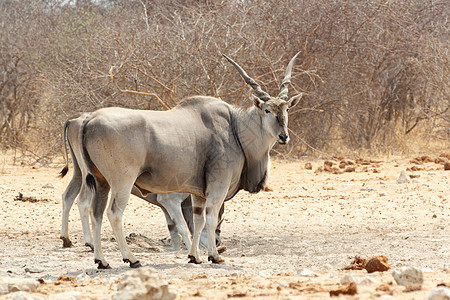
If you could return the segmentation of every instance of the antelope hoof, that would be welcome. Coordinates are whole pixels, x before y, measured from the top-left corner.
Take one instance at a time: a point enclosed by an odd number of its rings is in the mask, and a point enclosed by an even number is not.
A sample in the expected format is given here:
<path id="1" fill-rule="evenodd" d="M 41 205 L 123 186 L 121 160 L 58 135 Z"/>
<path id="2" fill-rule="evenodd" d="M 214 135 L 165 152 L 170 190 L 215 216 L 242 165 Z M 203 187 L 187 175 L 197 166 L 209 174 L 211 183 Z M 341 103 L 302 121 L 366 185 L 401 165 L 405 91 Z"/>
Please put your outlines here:
<path id="1" fill-rule="evenodd" d="M 94 260 L 94 262 L 99 265 L 98 266 L 97 268 L 100 269 L 111 269 L 111 268 L 109 264 L 104 265 L 101 260 L 97 259 Z"/>
<path id="2" fill-rule="evenodd" d="M 85 246 L 89 247 L 91 250 L 92 253 L 94 251 L 94 247 L 93 244 L 89 243 L 85 243 Z"/>
<path id="3" fill-rule="evenodd" d="M 209 256 L 208 259 L 208 261 L 210 261 L 215 264 L 223 264 L 225 262 L 224 259 L 223 260 L 220 256 L 217 258 L 212 257 L 214 256 Z"/>
<path id="4" fill-rule="evenodd" d="M 194 257 L 196 256 L 188 255 L 188 259 L 189 259 L 188 263 L 202 264 L 201 263 L 203 262 L 200 260 L 198 260 Z"/>
<path id="5" fill-rule="evenodd" d="M 124 259 L 122 260 L 126 263 L 129 263 L 131 268 L 138 268 L 142 267 L 142 266 L 139 261 L 137 261 L 133 263 L 128 259 Z"/>
<path id="6" fill-rule="evenodd" d="M 59 238 L 63 240 L 63 247 L 66 248 L 71 247 L 73 245 L 69 238 L 67 238 L 62 236 Z"/>

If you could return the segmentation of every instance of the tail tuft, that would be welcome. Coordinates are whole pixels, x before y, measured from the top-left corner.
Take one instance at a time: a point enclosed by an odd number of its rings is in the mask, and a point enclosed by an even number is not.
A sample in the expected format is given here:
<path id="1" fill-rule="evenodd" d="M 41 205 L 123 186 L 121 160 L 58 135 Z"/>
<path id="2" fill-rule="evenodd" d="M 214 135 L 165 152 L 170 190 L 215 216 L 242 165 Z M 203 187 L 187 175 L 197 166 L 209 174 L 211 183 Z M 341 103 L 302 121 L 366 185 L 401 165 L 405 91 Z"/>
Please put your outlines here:
<path id="1" fill-rule="evenodd" d="M 95 191 L 96 189 L 96 184 L 94 176 L 92 174 L 88 174 L 86 177 L 86 182 L 88 186 L 91 190 L 91 191 Z"/>
<path id="2" fill-rule="evenodd" d="M 62 178 L 67 174 L 69 169 L 68 165 L 67 164 L 60 172 L 58 176 L 60 178 Z"/>

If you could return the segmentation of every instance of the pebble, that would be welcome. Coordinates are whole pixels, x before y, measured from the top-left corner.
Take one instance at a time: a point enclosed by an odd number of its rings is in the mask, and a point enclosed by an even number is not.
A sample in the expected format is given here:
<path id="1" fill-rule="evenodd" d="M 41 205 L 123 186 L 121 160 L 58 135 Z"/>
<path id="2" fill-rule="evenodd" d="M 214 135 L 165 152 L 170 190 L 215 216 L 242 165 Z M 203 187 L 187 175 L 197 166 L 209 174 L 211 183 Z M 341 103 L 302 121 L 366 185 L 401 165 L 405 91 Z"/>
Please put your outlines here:
<path id="1" fill-rule="evenodd" d="M 433 176 L 437 174 L 437 173 L 433 171 L 430 171 L 429 170 L 428 175 Z"/>
<path id="2" fill-rule="evenodd" d="M 8 191 L 8 187 L 4 186 L 5 185 L 0 185 L 0 189 L 2 189 L 6 191 L 7 189 Z"/>
<path id="3" fill-rule="evenodd" d="M 5 278 L 0 278 L 0 295 L 9 293 L 14 292 L 22 291 L 29 292 L 34 292 L 40 284 L 37 280 L 29 278 L 21 279 L 23 278 L 13 278 L 3 277 Z"/>
<path id="4" fill-rule="evenodd" d="M 84 281 L 91 279 L 85 272 L 83 272 L 77 276 L 76 277 L 75 281 L 78 283 Z"/>
<path id="5" fill-rule="evenodd" d="M 341 277 L 340 283 L 343 284 L 347 284 L 353 282 L 359 283 L 358 282 L 358 281 L 356 277 L 352 274 L 349 274 L 345 275 L 342 279 Z"/>
<path id="6" fill-rule="evenodd" d="M 377 282 L 376 281 L 376 280 L 370 277 L 359 277 L 352 274 L 348 274 L 344 276 L 340 281 L 341 284 L 347 284 L 353 282 L 363 285 L 369 285 Z"/>
<path id="7" fill-rule="evenodd" d="M 11 299 L 16 300 L 43 300 L 45 299 L 39 296 L 34 295 L 30 295 L 29 293 L 22 291 L 18 293 Z"/>
<path id="8" fill-rule="evenodd" d="M 126 272 L 117 288 L 117 292 L 113 294 L 112 299 L 115 300 L 148 299 L 162 299 L 169 300 L 176 299 L 179 295 L 175 288 L 167 283 L 167 281 L 163 280 L 157 276 L 156 270 L 148 267 L 142 267 L 137 269 Z"/>
<path id="9" fill-rule="evenodd" d="M 429 294 L 427 298 L 427 300 L 449 300 L 450 298 L 450 288 L 442 286 L 441 286 L 432 290 Z"/>
<path id="10" fill-rule="evenodd" d="M 297 271 L 297 276 L 303 277 L 306 276 L 310 276 L 314 277 L 319 276 L 316 273 L 308 269 L 304 268 L 305 269 L 301 269 Z"/>
<path id="11" fill-rule="evenodd" d="M 417 184 L 421 183 L 421 182 L 418 178 L 414 178 L 410 181 L 413 183 Z"/>
<path id="12" fill-rule="evenodd" d="M 52 183 L 50 182 L 42 186 L 42 188 L 53 188 L 53 189 L 57 187 Z"/>
<path id="13" fill-rule="evenodd" d="M 399 270 L 394 270 L 392 274 L 394 278 L 398 285 L 409 286 L 407 285 L 422 284 L 423 282 L 423 274 L 422 270 L 414 267 L 404 267 Z"/>

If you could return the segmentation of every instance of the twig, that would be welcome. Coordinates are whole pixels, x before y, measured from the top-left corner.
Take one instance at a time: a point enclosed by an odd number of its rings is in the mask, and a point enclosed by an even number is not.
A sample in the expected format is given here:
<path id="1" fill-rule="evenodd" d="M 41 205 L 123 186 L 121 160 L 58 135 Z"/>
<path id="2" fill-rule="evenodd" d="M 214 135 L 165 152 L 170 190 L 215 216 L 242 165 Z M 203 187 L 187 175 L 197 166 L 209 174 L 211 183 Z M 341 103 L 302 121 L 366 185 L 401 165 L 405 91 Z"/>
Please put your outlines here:
<path id="1" fill-rule="evenodd" d="M 159 103 L 167 110 L 168 110 L 172 109 L 156 94 L 154 93 L 143 92 L 132 90 L 125 90 L 120 88 L 116 82 L 113 73 L 113 69 L 117 68 L 114 66 L 112 66 L 109 71 L 110 77 L 117 89 L 122 93 L 126 93 L 139 95 L 150 96 L 156 98 Z M 121 69 L 123 66 L 123 65 L 119 68 Z"/>

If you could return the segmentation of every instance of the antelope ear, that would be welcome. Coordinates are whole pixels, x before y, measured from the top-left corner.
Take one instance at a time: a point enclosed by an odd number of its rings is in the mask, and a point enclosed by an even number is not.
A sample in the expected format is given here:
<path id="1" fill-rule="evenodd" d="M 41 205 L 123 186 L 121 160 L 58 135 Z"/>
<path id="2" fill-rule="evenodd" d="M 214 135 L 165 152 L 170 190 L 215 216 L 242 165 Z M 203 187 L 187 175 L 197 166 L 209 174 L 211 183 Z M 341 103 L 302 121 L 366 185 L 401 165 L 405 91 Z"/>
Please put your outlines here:
<path id="1" fill-rule="evenodd" d="M 256 96 L 257 95 L 252 94 L 253 99 L 254 103 L 254 104 L 257 108 L 262 109 L 262 104 L 265 102 Z"/>
<path id="2" fill-rule="evenodd" d="M 298 104 L 298 103 L 302 97 L 304 95 L 301 93 L 292 97 L 288 100 L 288 104 L 290 108 L 293 107 Z"/>

